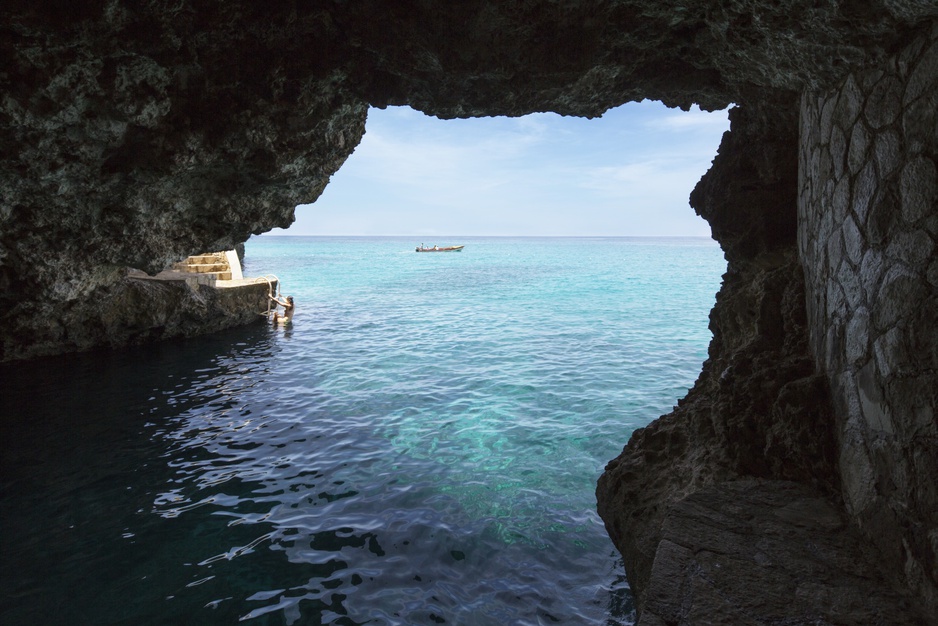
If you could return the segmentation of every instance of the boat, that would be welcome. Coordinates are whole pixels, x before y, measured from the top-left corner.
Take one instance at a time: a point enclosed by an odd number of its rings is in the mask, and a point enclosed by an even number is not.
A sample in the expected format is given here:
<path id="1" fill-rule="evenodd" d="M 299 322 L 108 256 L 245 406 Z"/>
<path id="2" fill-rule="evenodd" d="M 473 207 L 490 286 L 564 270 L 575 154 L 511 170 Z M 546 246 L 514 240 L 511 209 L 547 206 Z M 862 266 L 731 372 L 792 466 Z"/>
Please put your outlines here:
<path id="1" fill-rule="evenodd" d="M 426 247 L 422 245 L 417 247 L 416 248 L 416 252 L 448 252 L 461 251 L 464 247 L 463 245 L 453 246 L 442 246 L 444 247 L 436 246 Z"/>

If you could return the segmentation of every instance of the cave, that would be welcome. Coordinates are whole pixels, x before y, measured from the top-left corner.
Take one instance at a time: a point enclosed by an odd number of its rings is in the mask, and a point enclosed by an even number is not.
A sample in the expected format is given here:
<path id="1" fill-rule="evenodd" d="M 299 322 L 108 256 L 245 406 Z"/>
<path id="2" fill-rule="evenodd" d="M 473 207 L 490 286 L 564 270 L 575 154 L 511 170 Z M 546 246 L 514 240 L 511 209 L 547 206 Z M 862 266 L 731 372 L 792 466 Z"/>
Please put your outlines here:
<path id="1" fill-rule="evenodd" d="M 296 205 L 313 202 L 362 138 L 368 108 L 403 104 L 444 119 L 547 111 L 591 118 L 626 102 L 654 99 L 676 108 L 731 109 L 731 128 L 690 200 L 724 250 L 728 267 L 710 322 L 714 340 L 696 385 L 672 412 L 635 433 L 598 482 L 598 510 L 625 562 L 642 624 L 755 623 L 934 623 L 938 610 L 938 123 L 938 7 L 933 0 L 666 2 L 613 1 L 319 2 L 14 0 L 3 9 L 0 183 L 0 361 L 12 361 L 200 332 L 196 327 L 166 328 L 166 319 L 129 322 L 108 312 L 145 300 L 128 267 L 153 273 L 199 251 L 232 249 L 257 233 L 290 226 Z M 192 307 L 181 292 L 174 307 Z"/>

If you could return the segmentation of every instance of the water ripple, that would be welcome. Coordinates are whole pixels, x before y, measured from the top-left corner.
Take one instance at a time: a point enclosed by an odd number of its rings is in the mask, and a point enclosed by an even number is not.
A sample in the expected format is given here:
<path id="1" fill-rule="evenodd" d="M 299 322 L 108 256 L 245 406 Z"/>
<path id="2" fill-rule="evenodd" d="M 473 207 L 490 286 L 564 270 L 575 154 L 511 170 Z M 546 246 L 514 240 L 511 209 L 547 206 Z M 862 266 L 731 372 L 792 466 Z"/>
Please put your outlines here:
<path id="1" fill-rule="evenodd" d="M 386 240 L 364 252 L 355 242 L 287 240 L 248 245 L 249 273 L 277 273 L 300 303 L 294 325 L 286 331 L 259 327 L 113 357 L 108 364 L 87 356 L 61 367 L 11 372 L 12 408 L 5 413 L 4 439 L 19 443 L 3 460 L 4 610 L 14 622 L 138 623 L 389 624 L 629 624 L 635 618 L 622 566 L 595 512 L 594 481 L 634 429 L 668 409 L 692 383 L 707 352 L 707 318 L 723 262 L 712 244 L 601 242 L 581 243 L 478 241 L 460 256 L 399 254 L 400 241 Z M 55 389 L 47 403 L 36 402 L 41 389 Z M 99 393 L 91 400 L 81 390 L 93 384 Z"/>

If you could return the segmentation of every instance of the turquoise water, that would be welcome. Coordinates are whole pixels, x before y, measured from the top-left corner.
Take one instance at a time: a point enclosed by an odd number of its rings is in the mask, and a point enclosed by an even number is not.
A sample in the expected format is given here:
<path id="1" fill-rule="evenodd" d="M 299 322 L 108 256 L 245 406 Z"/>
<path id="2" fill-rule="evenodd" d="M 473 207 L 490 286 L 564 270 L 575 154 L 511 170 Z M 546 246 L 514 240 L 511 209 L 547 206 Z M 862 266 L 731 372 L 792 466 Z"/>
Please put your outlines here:
<path id="1" fill-rule="evenodd" d="M 425 243 L 467 244 L 461 253 L 416 254 L 413 239 L 260 237 L 247 242 L 245 275 L 276 274 L 297 303 L 295 322 L 286 330 L 257 325 L 190 341 L 3 366 L 1 544 L 2 623 L 190 624 L 631 624 L 635 617 L 622 565 L 595 512 L 595 480 L 636 429 L 669 409 L 695 381 L 710 339 L 706 321 L 725 265 L 716 243 L 699 239 L 539 239 L 469 238 Z"/>

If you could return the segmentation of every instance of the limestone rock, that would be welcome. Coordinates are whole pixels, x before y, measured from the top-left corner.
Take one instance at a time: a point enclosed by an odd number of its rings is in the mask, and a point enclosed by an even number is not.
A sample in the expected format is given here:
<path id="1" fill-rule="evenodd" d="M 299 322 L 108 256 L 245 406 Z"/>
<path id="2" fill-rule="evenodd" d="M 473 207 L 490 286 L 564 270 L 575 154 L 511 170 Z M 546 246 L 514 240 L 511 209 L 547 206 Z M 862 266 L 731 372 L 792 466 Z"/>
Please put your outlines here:
<path id="1" fill-rule="evenodd" d="M 865 552 L 863 539 L 850 525 L 836 504 L 797 483 L 749 479 L 714 485 L 691 494 L 671 507 L 663 526 L 662 539 L 653 564 L 644 610 L 637 626 L 716 624 L 790 624 L 917 625 L 927 623 L 928 616 L 909 598 L 890 589 L 876 562 Z"/>
<path id="2" fill-rule="evenodd" d="M 24 353 L 41 356 L 60 353 L 63 346 L 72 350 L 84 350 L 95 347 L 118 347 L 165 339 L 194 336 L 246 324 L 263 322 L 268 303 L 268 286 L 266 282 L 235 287 L 218 287 L 193 281 L 153 279 L 138 271 L 98 287 L 88 294 L 91 302 L 63 303 L 59 312 L 49 313 L 47 323 L 37 329 L 36 321 L 27 317 L 16 320 L 6 349 L 14 356 Z M 42 306 L 35 306 L 36 315 L 42 315 L 47 309 Z"/>
<path id="3" fill-rule="evenodd" d="M 727 256 L 728 268 L 711 317 L 712 340 L 710 355 L 695 386 L 672 413 L 635 432 L 621 455 L 609 463 L 597 486 L 598 510 L 624 559 L 631 584 L 640 591 L 649 588 L 656 555 L 663 546 L 662 528 L 672 506 L 691 492 L 743 476 L 791 480 L 808 484 L 823 494 L 839 492 L 828 387 L 824 379 L 815 375 L 807 337 L 803 280 L 795 251 L 795 184 L 797 165 L 792 153 L 795 143 L 773 138 L 788 136 L 780 126 L 786 121 L 737 110 L 713 166 L 691 195 L 694 207 L 709 221 Z M 787 119 L 787 132 L 794 134 L 794 119 Z M 762 160 L 766 149 L 774 151 L 772 160 Z"/>

